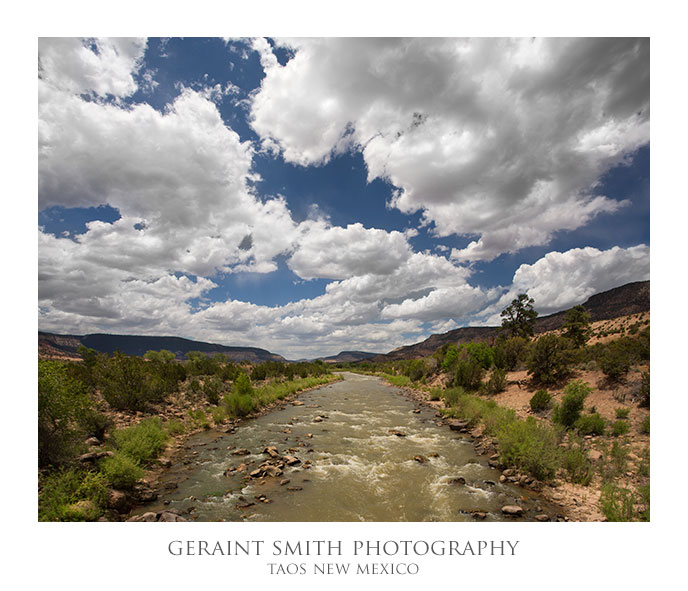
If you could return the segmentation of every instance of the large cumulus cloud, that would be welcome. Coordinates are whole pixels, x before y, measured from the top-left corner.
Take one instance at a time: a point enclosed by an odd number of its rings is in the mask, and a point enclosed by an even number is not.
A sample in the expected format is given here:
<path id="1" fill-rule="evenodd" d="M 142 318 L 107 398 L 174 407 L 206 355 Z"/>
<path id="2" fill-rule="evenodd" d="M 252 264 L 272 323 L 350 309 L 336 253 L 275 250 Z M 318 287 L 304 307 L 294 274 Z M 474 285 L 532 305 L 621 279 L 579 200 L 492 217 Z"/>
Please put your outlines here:
<path id="1" fill-rule="evenodd" d="M 257 45 L 267 75 L 252 102 L 252 125 L 270 147 L 279 146 L 285 159 L 304 166 L 326 162 L 337 151 L 353 147 L 363 152 L 370 180 L 383 177 L 399 188 L 391 204 L 406 213 L 422 210 L 427 223 L 432 223 L 440 236 L 456 234 L 476 237 L 466 248 L 453 250 L 452 256 L 459 261 L 485 260 L 532 245 L 546 244 L 557 230 L 576 230 L 598 214 L 617 211 L 624 203 L 593 193 L 600 176 L 649 140 L 649 41 L 645 39 L 477 39 L 303 39 L 282 41 L 296 52 L 284 67 L 279 64 L 266 45 Z"/>

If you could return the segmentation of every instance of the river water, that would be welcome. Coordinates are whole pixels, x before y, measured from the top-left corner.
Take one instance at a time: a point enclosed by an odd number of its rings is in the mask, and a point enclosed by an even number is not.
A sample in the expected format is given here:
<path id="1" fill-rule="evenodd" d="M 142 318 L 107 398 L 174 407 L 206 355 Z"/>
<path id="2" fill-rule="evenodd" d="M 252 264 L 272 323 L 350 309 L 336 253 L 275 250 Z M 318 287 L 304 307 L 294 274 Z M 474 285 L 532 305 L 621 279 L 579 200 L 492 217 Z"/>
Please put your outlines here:
<path id="1" fill-rule="evenodd" d="M 501 506 L 517 503 L 527 511 L 521 519 L 530 520 L 543 511 L 552 515 L 554 510 L 532 492 L 499 481 L 500 472 L 475 453 L 470 439 L 440 425 L 434 411 L 402 395 L 402 391 L 375 377 L 344 373 L 344 380 L 298 395 L 299 407 L 292 404 L 241 424 L 234 433 L 204 432 L 190 437 L 176 463 L 162 476 L 159 500 L 137 512 L 175 509 L 192 521 L 463 521 L 475 519 L 470 512 L 484 512 L 486 521 L 515 520 L 502 515 Z M 263 449 L 273 445 L 281 456 L 290 455 L 300 463 L 284 467 L 278 476 L 257 477 L 248 475 L 271 457 Z M 233 455 L 238 450 L 248 451 L 247 455 Z"/>

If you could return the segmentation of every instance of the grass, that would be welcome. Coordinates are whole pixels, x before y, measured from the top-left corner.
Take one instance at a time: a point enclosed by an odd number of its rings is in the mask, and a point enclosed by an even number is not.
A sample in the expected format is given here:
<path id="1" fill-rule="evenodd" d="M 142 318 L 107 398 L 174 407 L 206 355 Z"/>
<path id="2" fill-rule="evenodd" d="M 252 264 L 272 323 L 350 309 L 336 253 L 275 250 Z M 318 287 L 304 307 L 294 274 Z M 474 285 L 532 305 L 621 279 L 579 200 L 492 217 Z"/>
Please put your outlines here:
<path id="1" fill-rule="evenodd" d="M 137 463 L 146 464 L 157 458 L 164 449 L 169 436 L 163 425 L 162 421 L 156 416 L 142 421 L 136 425 L 115 431 L 113 435 L 114 441 L 119 452 L 129 457 Z"/>
<path id="2" fill-rule="evenodd" d="M 97 472 L 73 468 L 56 471 L 39 479 L 38 521 L 94 521 L 103 513 L 107 498 L 107 482 L 105 476 Z"/>

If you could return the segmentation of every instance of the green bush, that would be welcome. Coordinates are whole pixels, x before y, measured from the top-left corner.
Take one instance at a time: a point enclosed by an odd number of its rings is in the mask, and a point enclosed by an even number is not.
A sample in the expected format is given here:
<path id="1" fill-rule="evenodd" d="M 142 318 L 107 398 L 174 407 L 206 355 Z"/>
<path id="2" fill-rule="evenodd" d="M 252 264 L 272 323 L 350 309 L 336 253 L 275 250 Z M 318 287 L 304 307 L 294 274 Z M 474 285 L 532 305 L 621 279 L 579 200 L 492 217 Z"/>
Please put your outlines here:
<path id="1" fill-rule="evenodd" d="M 85 426 L 94 411 L 85 385 L 69 376 L 65 364 L 57 361 L 47 360 L 39 360 L 38 367 L 38 460 L 39 466 L 56 465 L 64 464 L 79 451 L 79 444 L 87 432 Z"/>
<path id="2" fill-rule="evenodd" d="M 598 413 L 593 413 L 593 414 L 581 416 L 576 420 L 574 426 L 582 435 L 603 435 L 606 427 L 606 420 Z"/>
<path id="3" fill-rule="evenodd" d="M 459 359 L 456 364 L 453 385 L 457 387 L 461 387 L 471 391 L 475 391 L 480 387 L 485 370 L 479 362 L 473 358 Z"/>
<path id="4" fill-rule="evenodd" d="M 529 341 L 525 338 L 521 337 L 502 338 L 499 337 L 494 347 L 494 362 L 497 367 L 510 371 L 515 369 L 527 358 Z"/>
<path id="5" fill-rule="evenodd" d="M 38 521 L 93 521 L 102 515 L 107 498 L 107 483 L 105 478 L 101 473 L 73 468 L 55 471 L 46 476 L 39 478 Z"/>
<path id="6" fill-rule="evenodd" d="M 590 483 L 594 474 L 594 467 L 586 453 L 580 446 L 568 448 L 564 450 L 562 456 L 562 465 L 567 472 L 570 481 L 574 483 L 586 486 Z"/>
<path id="7" fill-rule="evenodd" d="M 419 359 L 414 359 L 409 362 L 404 369 L 403 374 L 408 377 L 412 381 L 418 381 L 422 379 L 425 375 L 427 369 L 423 360 Z"/>
<path id="8" fill-rule="evenodd" d="M 486 388 L 488 394 L 496 394 L 501 392 L 505 390 L 507 383 L 506 373 L 504 369 L 497 368 L 493 370 L 493 371 L 487 383 Z"/>
<path id="9" fill-rule="evenodd" d="M 612 426 L 612 434 L 617 437 L 625 434 L 629 432 L 629 422 L 622 420 L 617 420 Z"/>
<path id="10" fill-rule="evenodd" d="M 456 387 L 447 389 L 442 393 L 442 397 L 444 400 L 446 406 L 454 406 L 458 404 L 460 399 L 466 395 L 465 390 L 461 387 Z"/>
<path id="11" fill-rule="evenodd" d="M 564 327 L 564 336 L 572 340 L 577 347 L 582 347 L 589 338 L 590 334 L 590 315 L 582 305 L 578 305 L 566 312 Z"/>
<path id="12" fill-rule="evenodd" d="M 100 463 L 100 470 L 110 485 L 115 488 L 122 489 L 131 489 L 135 483 L 144 476 L 145 472 L 132 458 L 120 452 L 116 452 L 114 456 L 105 458 Z"/>
<path id="13" fill-rule="evenodd" d="M 203 386 L 203 391 L 205 395 L 208 402 L 213 405 L 216 405 L 220 402 L 222 389 L 222 382 L 216 377 L 215 376 L 205 379 Z"/>
<path id="14" fill-rule="evenodd" d="M 649 486 L 643 486 L 639 487 L 637 492 L 608 483 L 603 486 L 600 497 L 600 507 L 607 520 L 612 522 L 649 521 L 650 517 L 650 490 Z"/>
<path id="15" fill-rule="evenodd" d="M 101 356 L 96 367 L 95 372 L 98 388 L 103 396 L 110 406 L 116 409 L 134 411 L 143 410 L 148 403 L 159 399 L 160 392 L 158 388 L 151 388 L 150 374 L 147 372 L 146 363 L 142 358 L 123 354 L 117 350 L 112 358 Z"/>
<path id="16" fill-rule="evenodd" d="M 617 419 L 626 419 L 628 418 L 630 413 L 630 409 L 626 408 L 618 408 L 616 409 L 615 410 L 615 414 Z"/>
<path id="17" fill-rule="evenodd" d="M 548 391 L 544 389 L 540 389 L 532 396 L 529 403 L 532 411 L 535 412 L 539 412 L 549 408 L 552 398 Z"/>
<path id="18" fill-rule="evenodd" d="M 227 419 L 227 410 L 222 406 L 217 406 L 211 410 L 211 415 L 214 423 L 217 425 L 224 423 Z"/>
<path id="19" fill-rule="evenodd" d="M 492 348 L 485 343 L 477 342 L 470 342 L 460 345 L 458 348 L 458 354 L 459 358 L 465 359 L 469 358 L 474 360 L 479 363 L 484 370 L 489 370 L 494 364 L 494 352 Z"/>
<path id="20" fill-rule="evenodd" d="M 165 428 L 169 436 L 174 436 L 183 434 L 186 430 L 184 423 L 178 419 L 171 419 L 165 424 Z"/>
<path id="21" fill-rule="evenodd" d="M 527 360 L 527 368 L 534 381 L 543 384 L 552 384 L 567 376 L 570 372 L 570 367 L 573 363 L 572 342 L 565 338 L 549 334 L 541 337 L 531 345 L 530 354 Z"/>
<path id="22" fill-rule="evenodd" d="M 193 429 L 201 428 L 205 430 L 210 429 L 210 424 L 207 417 L 206 412 L 202 409 L 198 409 L 194 410 L 188 409 L 187 414 L 191 420 Z"/>
<path id="23" fill-rule="evenodd" d="M 598 363 L 602 372 L 611 380 L 617 381 L 630 370 L 631 360 L 629 353 L 620 343 L 621 339 L 608 343 L 606 347 L 598 359 Z"/>
<path id="24" fill-rule="evenodd" d="M 640 432 L 645 434 L 649 434 L 650 432 L 650 418 L 649 416 L 644 418 L 641 424 L 640 428 Z"/>
<path id="25" fill-rule="evenodd" d="M 586 398 L 592 390 L 588 385 L 580 380 L 574 380 L 565 387 L 561 404 L 556 406 L 554 410 L 553 420 L 567 428 L 572 427 L 579 418 L 584 406 L 584 402 Z"/>
<path id="26" fill-rule="evenodd" d="M 548 480 L 554 477 L 561 463 L 561 451 L 559 447 L 561 440 L 561 434 L 559 430 L 540 424 L 531 416 L 526 421 L 516 420 L 503 425 L 497 433 L 500 461 L 505 464 L 514 466 L 526 470 L 536 478 L 542 480 Z"/>
<path id="27" fill-rule="evenodd" d="M 164 449 L 168 438 L 168 435 L 159 417 L 147 418 L 136 425 L 118 430 L 113 433 L 113 439 L 119 451 L 125 454 L 138 463 L 144 464 L 148 463 L 159 456 Z"/>

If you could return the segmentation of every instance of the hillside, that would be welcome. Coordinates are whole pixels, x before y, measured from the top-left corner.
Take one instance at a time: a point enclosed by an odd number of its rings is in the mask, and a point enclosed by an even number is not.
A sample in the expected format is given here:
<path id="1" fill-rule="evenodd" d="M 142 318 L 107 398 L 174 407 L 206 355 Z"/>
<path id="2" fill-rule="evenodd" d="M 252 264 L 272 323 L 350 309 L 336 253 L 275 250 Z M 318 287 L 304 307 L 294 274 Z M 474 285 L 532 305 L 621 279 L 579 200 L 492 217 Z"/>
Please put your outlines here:
<path id="1" fill-rule="evenodd" d="M 359 361 L 372 358 L 377 356 L 380 354 L 360 351 L 342 351 L 338 354 L 333 356 L 317 358 L 327 363 L 333 363 L 342 362 L 342 363 Z"/>
<path id="2" fill-rule="evenodd" d="M 592 322 L 608 320 L 622 316 L 650 311 L 650 281 L 631 283 L 591 296 L 583 305 L 589 313 Z M 500 327 L 463 327 L 441 334 L 434 334 L 422 342 L 398 348 L 386 354 L 374 356 L 371 361 L 383 361 L 423 357 L 432 354 L 437 348 L 449 343 L 457 344 L 471 342 L 488 342 L 497 336 Z M 563 325 L 567 309 L 550 315 L 538 317 L 535 327 L 535 333 L 541 333 L 558 329 Z"/>
<path id="3" fill-rule="evenodd" d="M 111 354 L 117 350 L 130 355 L 143 356 L 147 350 L 160 350 L 164 349 L 174 352 L 177 358 L 182 360 L 188 351 L 200 351 L 207 354 L 223 353 L 230 361 L 248 361 L 252 362 L 275 361 L 284 361 L 283 357 L 260 348 L 228 346 L 191 340 L 179 337 L 96 334 L 91 334 L 83 336 L 71 335 L 61 335 L 43 332 L 38 332 L 38 339 L 39 356 L 54 357 L 77 357 L 77 348 L 81 345 L 106 353 Z"/>

